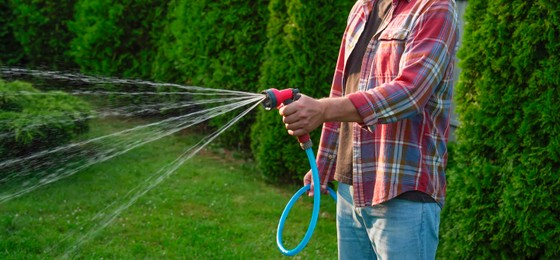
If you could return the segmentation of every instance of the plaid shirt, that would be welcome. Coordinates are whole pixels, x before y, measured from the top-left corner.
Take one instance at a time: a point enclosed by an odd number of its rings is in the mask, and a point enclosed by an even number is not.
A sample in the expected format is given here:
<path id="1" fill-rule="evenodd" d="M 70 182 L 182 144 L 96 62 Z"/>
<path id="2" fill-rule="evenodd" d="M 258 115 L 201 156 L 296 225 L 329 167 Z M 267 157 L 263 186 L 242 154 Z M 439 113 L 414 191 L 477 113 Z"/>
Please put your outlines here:
<path id="1" fill-rule="evenodd" d="M 447 161 L 447 141 L 450 128 L 450 115 L 453 86 L 454 63 L 458 33 L 458 23 L 454 0 L 394 0 L 390 12 L 392 16 L 383 23 L 368 46 L 363 59 L 358 91 L 348 95 L 363 120 L 362 124 L 353 124 L 353 176 L 354 204 L 358 207 L 369 206 L 385 202 L 407 191 L 416 190 L 428 193 L 443 207 L 446 187 L 445 168 Z M 375 0 L 358 0 L 350 12 L 345 32 L 343 36 L 330 96 L 339 97 L 344 93 L 343 84 L 346 62 L 364 27 Z M 317 161 L 323 185 L 333 180 L 336 164 L 336 157 L 340 122 L 327 122 L 323 126 Z"/>

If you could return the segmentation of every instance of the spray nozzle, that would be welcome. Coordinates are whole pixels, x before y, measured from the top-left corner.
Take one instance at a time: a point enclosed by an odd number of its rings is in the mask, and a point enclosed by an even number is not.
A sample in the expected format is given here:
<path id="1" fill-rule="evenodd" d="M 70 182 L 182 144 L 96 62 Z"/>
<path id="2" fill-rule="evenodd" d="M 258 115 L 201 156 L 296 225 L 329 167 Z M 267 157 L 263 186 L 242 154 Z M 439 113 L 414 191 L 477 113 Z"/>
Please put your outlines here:
<path id="1" fill-rule="evenodd" d="M 270 110 L 274 108 L 279 108 L 283 105 L 287 105 L 300 98 L 300 94 L 298 89 L 294 89 L 290 88 L 281 90 L 276 89 L 272 88 L 260 92 L 266 96 L 262 103 L 266 110 Z M 304 150 L 311 147 L 312 145 L 309 134 L 304 134 L 306 135 L 298 136 L 297 138 L 301 146 Z"/>
<path id="2" fill-rule="evenodd" d="M 276 89 L 272 88 L 261 92 L 266 97 L 262 103 L 266 110 L 270 110 L 274 108 L 278 108 L 282 105 L 286 105 L 300 98 L 299 90 L 290 88 L 281 90 Z"/>

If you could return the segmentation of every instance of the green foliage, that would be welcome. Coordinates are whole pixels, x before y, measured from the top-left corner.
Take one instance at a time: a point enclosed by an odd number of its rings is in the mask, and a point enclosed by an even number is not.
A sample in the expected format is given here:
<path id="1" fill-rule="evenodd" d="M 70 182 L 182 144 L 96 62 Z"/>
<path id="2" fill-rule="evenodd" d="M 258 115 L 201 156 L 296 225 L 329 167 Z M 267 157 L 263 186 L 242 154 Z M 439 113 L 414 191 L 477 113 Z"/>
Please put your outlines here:
<path id="1" fill-rule="evenodd" d="M 547 0 L 528 1 L 488 1 L 474 0 L 468 2 L 463 43 L 459 55 L 462 72 L 457 89 L 457 110 L 462 124 L 456 133 L 459 141 L 453 155 L 456 165 L 449 169 L 448 205 L 443 213 L 441 255 L 452 259 L 473 257 L 482 258 L 542 258 L 551 259 L 560 257 L 560 180 L 557 176 L 560 172 L 560 105 L 560 53 L 560 10 L 555 2 Z"/>
<path id="2" fill-rule="evenodd" d="M 258 91 L 257 84 L 263 49 L 266 42 L 266 36 L 265 31 L 268 14 L 267 7 L 268 0 L 258 0 L 254 1 L 240 0 L 215 1 L 203 0 L 177 0 L 170 3 L 170 11 L 167 18 L 164 32 L 159 44 L 157 60 L 153 65 L 153 77 L 159 81 L 177 82 L 217 89 L 229 89 L 254 93 Z M 249 114 L 226 132 L 221 138 L 222 143 L 230 147 L 236 147 L 248 149 L 250 126 L 254 120 L 254 115 Z M 211 121 L 211 125 L 218 127 L 231 120 L 235 116 L 230 114 Z"/>
<path id="3" fill-rule="evenodd" d="M 2 133 L 0 144 L 0 158 L 7 158 L 22 155 L 32 151 L 37 151 L 62 145 L 78 135 L 88 130 L 87 119 L 89 109 L 88 104 L 76 98 L 62 92 L 52 91 L 42 93 L 31 86 L 31 84 L 18 81 L 8 83 L 0 79 L 0 133 Z"/>
<path id="4" fill-rule="evenodd" d="M 82 72 L 99 75 L 129 78 L 149 78 L 151 71 L 151 65 L 155 57 L 155 48 L 157 40 L 160 36 L 163 25 L 162 21 L 166 14 L 167 6 L 166 1 L 143 1 L 121 0 L 117 1 L 101 0 L 81 0 L 76 3 L 74 14 L 74 20 L 68 25 L 75 36 L 70 43 L 70 53 L 74 60 L 81 68 Z"/>
<path id="5" fill-rule="evenodd" d="M 4 3 L 0 4 L 2 17 L 0 36 L 2 40 L 2 56 L 0 57 L 3 63 L 11 65 L 14 64 L 31 66 L 36 67 L 43 66 L 47 66 L 52 69 L 73 67 L 66 53 L 69 47 L 68 44 L 72 36 L 67 27 L 68 20 L 72 20 L 74 1 L 22 0 L 9 0 Z"/>
<path id="6" fill-rule="evenodd" d="M 163 1 L 151 1 L 145 0 L 141 1 L 123 0 L 116 1 L 100 0 L 81 0 L 76 3 L 74 14 L 74 20 L 68 25 L 74 35 L 70 45 L 70 54 L 80 68 L 81 72 L 88 74 L 131 79 L 151 79 L 151 66 L 155 59 L 158 40 L 161 36 L 167 10 L 167 3 Z M 151 102 L 164 102 L 179 98 L 168 96 L 153 96 L 149 97 L 133 96 L 110 97 L 110 101 L 120 106 L 144 104 Z M 108 91 L 128 92 L 155 91 L 154 87 L 138 84 L 109 84 L 100 86 Z M 157 89 L 157 91 L 166 91 L 163 89 Z"/>
<path id="7" fill-rule="evenodd" d="M 20 63 L 23 58 L 23 49 L 19 42 L 15 38 L 14 31 L 12 27 L 14 23 L 10 23 L 15 19 L 10 5 L 8 1 L 2 1 L 0 4 L 0 49 L 2 50 L 0 53 L 0 64 L 5 64 L 10 65 Z"/>
<path id="8" fill-rule="evenodd" d="M 318 98 L 328 96 L 335 66 L 338 49 L 348 14 L 354 1 L 344 1 L 322 0 L 306 1 L 292 0 L 288 1 L 272 0 L 269 5 L 270 17 L 267 27 L 268 42 L 264 54 L 264 61 L 259 82 L 261 89 L 275 88 L 279 89 L 292 88 L 299 88 L 302 93 L 309 96 Z M 303 174 L 309 170 L 309 164 L 305 155 L 301 150 L 295 138 L 288 135 L 277 112 L 260 110 L 252 132 L 252 149 L 260 170 L 269 178 L 275 180 L 299 180 Z M 312 132 L 312 138 L 317 146 L 320 129 Z"/>

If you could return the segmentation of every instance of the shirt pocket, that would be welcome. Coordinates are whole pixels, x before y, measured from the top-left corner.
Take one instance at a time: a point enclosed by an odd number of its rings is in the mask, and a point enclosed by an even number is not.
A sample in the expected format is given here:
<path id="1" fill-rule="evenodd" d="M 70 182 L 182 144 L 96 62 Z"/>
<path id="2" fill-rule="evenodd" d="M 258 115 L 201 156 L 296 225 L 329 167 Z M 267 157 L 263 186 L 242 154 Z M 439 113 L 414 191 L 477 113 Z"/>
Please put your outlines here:
<path id="1" fill-rule="evenodd" d="M 402 64 L 402 56 L 405 50 L 407 40 L 409 32 L 407 29 L 401 29 L 397 30 L 386 30 L 378 37 L 378 47 L 376 53 L 375 71 L 374 73 L 380 77 L 384 77 L 384 81 L 389 81 L 395 78 L 400 73 L 400 64 Z"/>

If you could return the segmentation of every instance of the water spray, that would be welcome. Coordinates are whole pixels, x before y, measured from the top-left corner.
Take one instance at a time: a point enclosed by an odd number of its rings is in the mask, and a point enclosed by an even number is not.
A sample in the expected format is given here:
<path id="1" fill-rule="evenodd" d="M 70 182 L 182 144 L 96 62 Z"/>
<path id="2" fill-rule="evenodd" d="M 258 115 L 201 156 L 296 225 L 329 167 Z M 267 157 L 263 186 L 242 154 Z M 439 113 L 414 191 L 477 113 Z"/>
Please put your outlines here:
<path id="1" fill-rule="evenodd" d="M 298 245 L 293 249 L 289 250 L 284 247 L 282 238 L 283 234 L 284 225 L 292 207 L 299 198 L 310 189 L 310 184 L 306 185 L 296 192 L 285 207 L 280 219 L 277 230 L 277 245 L 282 254 L 289 256 L 293 256 L 300 252 L 305 247 L 309 241 L 315 228 L 319 214 L 320 200 L 320 183 L 319 176 L 314 154 L 312 148 L 312 142 L 308 133 L 297 137 L 301 147 L 306 152 L 312 172 L 312 177 L 314 185 L 314 204 L 309 226 L 304 237 Z M 274 108 L 279 108 L 285 105 L 287 105 L 299 99 L 301 96 L 298 89 L 288 88 L 290 89 L 279 90 L 273 88 L 262 91 L 262 93 L 266 96 L 262 103 L 266 110 L 270 110 Z M 337 200 L 336 193 L 329 186 L 328 190 L 330 195 L 336 201 Z"/>

